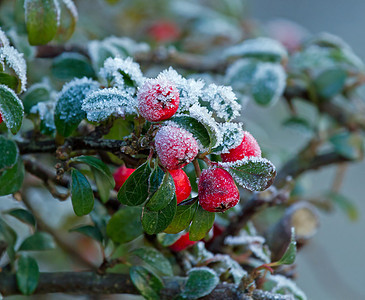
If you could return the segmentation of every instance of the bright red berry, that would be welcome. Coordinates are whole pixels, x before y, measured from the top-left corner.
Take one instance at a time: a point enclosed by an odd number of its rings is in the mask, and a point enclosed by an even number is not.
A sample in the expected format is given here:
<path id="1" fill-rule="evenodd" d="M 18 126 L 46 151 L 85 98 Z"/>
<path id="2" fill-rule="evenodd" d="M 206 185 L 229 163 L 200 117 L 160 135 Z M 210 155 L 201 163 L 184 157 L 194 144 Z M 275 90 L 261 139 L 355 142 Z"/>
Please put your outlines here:
<path id="1" fill-rule="evenodd" d="M 176 241 L 176 242 L 169 247 L 172 251 L 177 252 L 179 252 L 197 243 L 197 241 L 190 241 L 189 236 L 189 232 L 184 234 Z"/>
<path id="2" fill-rule="evenodd" d="M 168 170 L 171 175 L 174 181 L 176 193 L 177 200 L 177 204 L 188 198 L 190 194 L 192 189 L 191 186 L 189 179 L 185 172 L 181 169 L 178 169 L 174 170 Z"/>
<path id="3" fill-rule="evenodd" d="M 222 161 L 225 162 L 230 162 L 240 160 L 244 158 L 255 157 L 261 157 L 261 150 L 256 140 L 249 132 L 245 131 L 243 139 L 240 145 L 235 148 L 230 150 L 229 153 L 224 154 L 221 154 Z"/>
<path id="4" fill-rule="evenodd" d="M 0 125 L 3 121 L 2 116 L 0 112 Z"/>
<path id="5" fill-rule="evenodd" d="M 235 206 L 239 201 L 240 197 L 238 189 L 232 177 L 226 170 L 219 168 L 211 168 L 203 170 L 203 171 L 199 179 L 198 188 L 199 198 L 199 202 L 203 209 L 212 212 L 221 212 L 225 211 L 230 208 Z"/>
<path id="6" fill-rule="evenodd" d="M 168 125 L 160 128 L 156 135 L 155 140 L 155 147 L 159 158 L 162 165 L 168 170 L 180 169 L 189 163 L 195 158 L 198 153 L 198 146 L 197 142 L 191 133 L 181 128 L 176 127 Z"/>
<path id="7" fill-rule="evenodd" d="M 179 92 L 175 86 L 171 83 L 167 81 L 158 79 L 151 79 L 146 81 L 144 85 L 139 89 L 137 97 L 138 103 L 138 108 L 140 113 L 142 117 L 149 121 L 154 122 L 165 120 L 171 117 L 175 114 L 178 109 L 180 101 Z"/>
<path id="8" fill-rule="evenodd" d="M 178 39 L 180 35 L 180 31 L 176 24 L 172 22 L 166 21 L 159 21 L 154 24 L 148 29 L 148 33 L 151 38 L 160 43 L 170 42 L 174 41 Z"/>
<path id="9" fill-rule="evenodd" d="M 128 168 L 124 165 L 120 167 L 113 173 L 113 175 L 115 182 L 115 190 L 119 190 L 127 179 L 127 178 L 136 170 L 132 168 Z"/>

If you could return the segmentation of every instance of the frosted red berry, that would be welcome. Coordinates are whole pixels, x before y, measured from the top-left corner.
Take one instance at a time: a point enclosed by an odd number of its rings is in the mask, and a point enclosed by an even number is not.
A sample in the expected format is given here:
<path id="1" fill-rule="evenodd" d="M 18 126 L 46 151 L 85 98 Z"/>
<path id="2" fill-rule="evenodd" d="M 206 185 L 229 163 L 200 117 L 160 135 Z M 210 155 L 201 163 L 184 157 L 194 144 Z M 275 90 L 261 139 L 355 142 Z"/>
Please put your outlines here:
<path id="1" fill-rule="evenodd" d="M 176 242 L 169 247 L 172 251 L 177 252 L 179 252 L 197 243 L 197 241 L 190 241 L 189 236 L 189 232 L 184 234 L 176 241 Z"/>
<path id="2" fill-rule="evenodd" d="M 225 211 L 230 208 L 235 206 L 239 201 L 240 197 L 238 189 L 232 177 L 226 170 L 219 168 L 211 168 L 203 170 L 203 171 L 199 179 L 198 187 L 198 191 L 199 203 L 202 207 L 204 209 L 211 212 L 221 212 Z"/>
<path id="3" fill-rule="evenodd" d="M 141 116 L 147 120 L 152 122 L 156 122 L 168 119 L 174 115 L 178 109 L 180 101 L 179 92 L 175 86 L 171 83 L 165 80 L 155 79 L 151 79 L 146 81 L 144 85 L 139 89 L 137 97 L 138 103 L 138 108 Z"/>
<path id="4" fill-rule="evenodd" d="M 240 160 L 244 158 L 257 157 L 261 157 L 261 150 L 256 140 L 249 132 L 245 131 L 243 139 L 240 145 L 235 148 L 230 150 L 229 153 L 223 154 L 221 154 L 222 161 L 225 162 L 230 162 Z"/>
<path id="5" fill-rule="evenodd" d="M 179 169 L 183 167 L 189 163 L 195 158 L 198 153 L 198 146 L 197 142 L 191 133 L 181 128 L 176 127 L 169 125 L 160 128 L 157 133 L 155 139 L 155 148 L 161 163 L 167 170 Z"/>
<path id="6" fill-rule="evenodd" d="M 115 182 L 115 190 L 119 190 L 127 179 L 127 178 L 136 170 L 132 168 L 128 168 L 124 165 L 120 167 L 113 173 L 113 175 Z"/>
<path id="7" fill-rule="evenodd" d="M 178 204 L 189 197 L 192 189 L 191 186 L 189 179 L 185 172 L 181 169 L 178 169 L 174 170 L 168 170 L 171 175 L 174 181 L 177 200 L 177 204 Z"/>

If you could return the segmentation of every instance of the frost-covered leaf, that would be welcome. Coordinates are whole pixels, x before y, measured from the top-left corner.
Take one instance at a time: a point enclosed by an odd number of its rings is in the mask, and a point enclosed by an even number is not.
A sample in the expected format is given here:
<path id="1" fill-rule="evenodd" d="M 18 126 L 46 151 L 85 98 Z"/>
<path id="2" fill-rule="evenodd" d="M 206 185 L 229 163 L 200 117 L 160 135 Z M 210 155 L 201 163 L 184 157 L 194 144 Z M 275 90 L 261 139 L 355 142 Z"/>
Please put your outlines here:
<path id="1" fill-rule="evenodd" d="M 17 145 L 13 140 L 5 138 L 5 137 L 1 135 L 0 138 L 0 154 L 1 152 L 0 161 L 0 172 L 10 169 L 17 163 L 19 152 Z"/>
<path id="2" fill-rule="evenodd" d="M 27 70 L 26 63 L 23 57 L 23 54 L 18 52 L 14 47 L 10 46 L 5 46 L 7 47 L 0 48 L 0 64 L 5 71 L 7 67 L 12 70 L 18 79 L 18 85 L 15 91 L 17 94 L 24 92 L 26 89 L 27 80 L 26 73 Z"/>
<path id="3" fill-rule="evenodd" d="M 225 82 L 230 85 L 236 90 L 243 92 L 249 90 L 252 79 L 259 63 L 255 60 L 251 59 L 239 59 L 231 64 L 227 70 L 225 78 Z"/>
<path id="4" fill-rule="evenodd" d="M 182 296 L 189 299 L 195 299 L 206 296 L 211 293 L 214 288 L 216 287 L 219 282 L 219 278 L 214 270 L 205 267 L 198 268 L 194 268 L 189 271 L 187 281 L 183 289 Z"/>
<path id="5" fill-rule="evenodd" d="M 220 123 L 219 126 L 222 133 L 222 141 L 221 143 L 217 148 L 213 149 L 213 152 L 219 154 L 224 153 L 228 153 L 230 149 L 234 149 L 235 148 L 241 144 L 244 137 L 244 132 L 242 128 L 242 123 L 234 123 L 226 122 L 224 123 Z"/>
<path id="6" fill-rule="evenodd" d="M 56 129 L 55 125 L 54 116 L 56 102 L 52 100 L 50 101 L 44 102 L 40 102 L 33 106 L 30 111 L 31 114 L 38 114 L 41 121 L 40 124 L 40 130 L 42 134 L 49 135 L 53 135 Z"/>
<path id="7" fill-rule="evenodd" d="M 268 63 L 259 63 L 257 67 L 256 71 L 252 80 L 251 93 L 253 98 L 258 104 L 263 105 L 272 105 L 276 103 L 282 95 L 286 84 L 286 75 L 284 70 L 282 66 L 278 64 Z"/>
<path id="8" fill-rule="evenodd" d="M 163 286 L 161 279 L 145 268 L 140 266 L 133 266 L 130 270 L 130 274 L 131 280 L 135 286 L 144 298 L 148 300 L 159 300 L 160 298 L 159 293 Z"/>
<path id="9" fill-rule="evenodd" d="M 133 62 L 132 58 L 129 57 L 125 59 L 117 58 L 109 58 L 105 60 L 103 68 L 101 68 L 99 73 L 100 77 L 104 79 L 109 85 L 117 88 L 126 90 L 132 97 L 137 91 L 137 87 L 141 86 L 145 79 L 140 69 L 139 64 Z"/>
<path id="10" fill-rule="evenodd" d="M 101 243 L 103 241 L 103 237 L 102 234 L 98 228 L 94 226 L 89 225 L 85 225 L 79 227 L 73 228 L 68 231 L 73 232 L 77 232 L 89 237 Z"/>
<path id="11" fill-rule="evenodd" d="M 143 247 L 145 248 L 140 248 L 133 251 L 132 253 L 137 256 L 158 272 L 166 276 L 173 276 L 173 274 L 172 267 L 168 259 L 165 258 L 163 254 L 158 251 L 154 248 L 150 247 Z"/>
<path id="12" fill-rule="evenodd" d="M 25 19 L 29 42 L 32 45 L 42 45 L 46 44 L 53 39 L 56 34 L 58 29 L 60 13 L 60 9 L 59 4 L 57 0 L 25 0 L 24 4 L 25 12 Z"/>
<path id="13" fill-rule="evenodd" d="M 72 179 L 71 182 L 71 198 L 74 211 L 77 216 L 81 216 L 89 214 L 92 210 L 94 205 L 94 197 L 92 189 L 90 184 L 87 179 L 80 171 L 76 169 L 72 169 L 71 174 Z"/>
<path id="14" fill-rule="evenodd" d="M 43 102 L 51 100 L 51 93 L 52 91 L 49 83 L 47 82 L 40 82 L 42 83 L 38 83 L 34 84 L 29 88 L 27 90 L 22 96 L 22 97 L 24 108 L 25 113 L 28 114 L 33 106 L 40 102 Z"/>
<path id="15" fill-rule="evenodd" d="M 16 218 L 22 222 L 23 222 L 34 227 L 36 226 L 36 221 L 33 215 L 30 211 L 24 209 L 18 208 L 5 212 L 8 214 Z"/>
<path id="16" fill-rule="evenodd" d="M 215 217 L 215 213 L 210 212 L 205 210 L 199 205 L 194 215 L 189 231 L 189 239 L 192 241 L 198 241 L 204 238 L 209 231 L 212 227 L 214 223 Z"/>
<path id="17" fill-rule="evenodd" d="M 172 199 L 175 195 L 175 186 L 174 181 L 172 177 L 169 172 L 166 172 L 164 176 L 162 181 L 157 190 L 150 198 L 145 207 L 152 211 L 157 211 L 161 210 L 169 204 Z"/>
<path id="18" fill-rule="evenodd" d="M 176 208 L 177 204 L 176 195 L 174 196 L 168 205 L 159 211 L 152 211 L 145 207 L 144 208 L 142 214 L 142 225 L 144 229 L 147 234 L 156 234 L 161 232 L 165 230 L 174 218 L 176 212 Z"/>
<path id="19" fill-rule="evenodd" d="M 60 4 L 61 6 L 60 22 L 58 28 L 57 34 L 56 36 L 57 40 L 66 41 L 71 38 L 72 35 L 75 30 L 77 21 L 78 21 L 78 12 L 75 4 L 73 0 L 61 0 Z"/>
<path id="20" fill-rule="evenodd" d="M 169 225 L 164 231 L 166 233 L 171 234 L 175 234 L 180 232 L 188 227 L 193 219 L 194 216 L 196 212 L 198 205 L 198 201 L 196 201 L 196 202 L 190 205 L 178 205 L 177 208 L 176 213 L 172 221 Z"/>
<path id="21" fill-rule="evenodd" d="M 75 78 L 80 78 L 85 77 L 94 78 L 95 74 L 94 70 L 89 61 L 84 55 L 77 53 L 69 52 L 65 52 L 58 56 L 53 60 L 51 69 L 53 76 L 59 79 L 65 80 L 69 80 Z"/>
<path id="22" fill-rule="evenodd" d="M 38 284 L 39 276 L 39 268 L 37 263 L 35 259 L 31 257 L 25 255 L 21 255 L 18 261 L 18 267 L 16 273 L 16 277 L 17 285 L 22 294 L 27 295 L 31 295 L 36 289 Z"/>
<path id="23" fill-rule="evenodd" d="M 261 191 L 267 189 L 273 182 L 274 178 L 276 174 L 276 170 L 273 164 L 269 160 L 262 158 L 250 157 L 252 158 L 246 158 L 235 162 L 219 163 L 219 166 L 224 168 L 232 175 L 236 182 L 244 188 L 253 191 Z"/>
<path id="24" fill-rule="evenodd" d="M 15 165 L 11 168 L 4 171 L 0 173 L 0 196 L 8 195 L 14 193 L 19 190 L 22 186 L 25 174 L 25 171 L 23 162 L 20 156 L 19 156 L 17 161 Z"/>
<path id="25" fill-rule="evenodd" d="M 55 123 L 58 133 L 67 138 L 78 126 L 81 121 L 86 117 L 86 113 L 82 109 L 82 104 L 84 99 L 91 93 L 99 88 L 99 83 L 90 79 L 86 78 L 76 79 L 64 85 L 58 97 L 55 112 Z"/>
<path id="26" fill-rule="evenodd" d="M 113 215 L 107 225 L 107 234 L 112 240 L 117 243 L 125 243 L 133 240 L 139 236 L 143 234 L 143 230 L 140 218 L 142 210 L 140 207 L 123 207 Z"/>
<path id="27" fill-rule="evenodd" d="M 10 45 L 9 39 L 7 37 L 5 33 L 1 28 L 0 26 L 0 47 L 5 47 Z"/>
<path id="28" fill-rule="evenodd" d="M 23 104 L 14 92 L 14 91 L 4 85 L 0 85 L 0 112 L 3 120 L 12 133 L 15 134 L 20 130 L 22 123 L 24 112 Z"/>
<path id="29" fill-rule="evenodd" d="M 315 79 L 314 84 L 316 88 L 318 94 L 323 98 L 328 99 L 333 97 L 342 91 L 343 87 L 344 88 L 347 77 L 347 72 L 339 67 L 334 69 L 328 69 L 319 74 Z"/>
<path id="30" fill-rule="evenodd" d="M 165 70 L 158 75 L 157 78 L 159 80 L 165 80 L 174 84 L 174 86 L 178 89 L 180 97 L 180 102 L 178 112 L 179 113 L 187 112 L 193 104 L 198 104 L 200 98 L 203 94 L 203 88 L 205 84 L 202 80 L 186 79 L 179 74 L 171 67 L 167 70 Z"/>
<path id="31" fill-rule="evenodd" d="M 275 40 L 269 38 L 263 37 L 258 38 L 246 40 L 240 44 L 231 47 L 227 49 L 224 53 L 224 57 L 253 57 L 261 60 L 270 61 L 280 61 L 284 59 L 288 56 L 287 52 L 284 46 L 279 42 Z"/>
<path id="32" fill-rule="evenodd" d="M 147 161 L 135 170 L 128 178 L 124 183 L 120 189 L 117 197 L 120 202 L 125 205 L 132 206 L 137 206 L 143 204 L 147 199 L 149 195 L 148 193 L 149 179 L 150 175 L 152 171 L 148 161 Z"/>
<path id="33" fill-rule="evenodd" d="M 268 290 L 273 293 L 276 293 L 286 295 L 294 295 L 296 300 L 307 300 L 307 298 L 303 291 L 295 284 L 295 282 L 288 278 L 282 275 L 272 275 L 268 274 L 266 278 L 268 280 L 264 283 L 263 288 L 264 290 Z"/>
<path id="34" fill-rule="evenodd" d="M 136 114 L 136 100 L 128 93 L 126 91 L 115 88 L 107 88 L 105 89 L 96 91 L 92 93 L 83 101 L 82 106 L 82 110 L 87 113 L 87 119 L 91 121 L 98 122 L 105 120 L 111 115 L 115 115 L 120 117 L 124 117 L 132 114 Z"/>
<path id="35" fill-rule="evenodd" d="M 214 84 L 211 84 L 203 90 L 203 95 L 201 98 L 203 102 L 207 102 L 217 118 L 227 121 L 234 119 L 240 115 L 241 106 L 238 102 L 236 95 L 233 92 L 231 87 L 225 86 L 218 86 Z"/>
<path id="36" fill-rule="evenodd" d="M 19 251 L 37 251 L 50 250 L 55 248 L 55 243 L 52 236 L 50 234 L 43 232 L 37 232 L 25 239 L 20 246 L 18 250 Z"/>

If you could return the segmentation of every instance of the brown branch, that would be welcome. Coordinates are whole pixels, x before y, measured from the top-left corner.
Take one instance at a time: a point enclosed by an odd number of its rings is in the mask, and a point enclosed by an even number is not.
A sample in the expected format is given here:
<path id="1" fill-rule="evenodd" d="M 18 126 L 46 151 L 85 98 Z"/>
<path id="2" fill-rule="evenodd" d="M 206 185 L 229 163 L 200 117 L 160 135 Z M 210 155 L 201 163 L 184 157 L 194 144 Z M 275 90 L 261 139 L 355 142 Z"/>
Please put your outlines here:
<path id="1" fill-rule="evenodd" d="M 139 294 L 127 274 L 109 273 L 102 276 L 91 272 L 63 272 L 59 273 L 40 273 L 38 286 L 34 294 L 62 293 L 78 295 L 86 294 L 90 295 L 95 294 L 117 294 L 121 293 L 130 294 Z M 239 300 L 246 299 L 243 293 L 235 285 L 226 283 L 221 283 L 208 295 L 199 299 L 211 300 L 216 299 Z M 160 296 L 160 300 L 165 300 L 172 299 L 180 294 L 186 279 L 179 277 L 173 277 L 171 278 L 164 278 L 164 287 L 161 291 Z M 15 274 L 0 273 L 0 293 L 5 296 L 21 294 L 17 287 Z"/>

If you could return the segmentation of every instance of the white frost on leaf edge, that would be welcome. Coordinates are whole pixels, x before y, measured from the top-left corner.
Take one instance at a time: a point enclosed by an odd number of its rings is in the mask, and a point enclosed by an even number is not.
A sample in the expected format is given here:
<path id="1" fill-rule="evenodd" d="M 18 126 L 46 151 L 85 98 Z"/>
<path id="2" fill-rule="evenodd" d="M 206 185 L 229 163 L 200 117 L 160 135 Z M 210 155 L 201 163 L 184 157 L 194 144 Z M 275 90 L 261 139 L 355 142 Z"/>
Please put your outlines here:
<path id="1" fill-rule="evenodd" d="M 24 59 L 23 54 L 18 52 L 14 47 L 10 46 L 7 46 L 0 48 L 0 63 L 4 69 L 6 64 L 9 68 L 13 69 L 19 80 L 21 84 L 21 88 L 19 92 L 20 93 L 26 91 L 27 79 L 26 74 L 27 68 L 26 63 Z"/>
<path id="2" fill-rule="evenodd" d="M 0 47 L 3 47 L 10 46 L 10 44 L 9 40 L 6 35 L 4 31 L 3 31 L 0 26 Z"/>
<path id="3" fill-rule="evenodd" d="M 282 275 L 276 274 L 278 275 L 270 275 L 269 274 L 268 279 L 273 281 L 277 284 L 271 291 L 271 292 L 276 293 L 282 288 L 287 288 L 292 291 L 295 295 L 297 295 L 303 299 L 301 300 L 307 300 L 307 298 L 303 291 L 291 280 L 286 277 Z"/>
<path id="4" fill-rule="evenodd" d="M 3 120 L 9 129 L 10 128 L 16 127 L 17 123 L 13 118 L 13 116 L 8 114 L 4 112 L 0 103 L 0 112 Z M 1 88 L 5 90 L 11 94 L 18 103 L 22 109 L 22 114 L 24 117 L 24 108 L 23 103 L 18 97 L 14 91 L 7 86 L 6 85 L 0 84 L 0 88 Z M 14 125 L 16 126 L 12 126 L 12 124 Z"/>
<path id="5" fill-rule="evenodd" d="M 76 21 L 78 18 L 78 13 L 75 3 L 71 0 L 62 0 L 65 5 L 71 14 L 74 18 Z"/>

